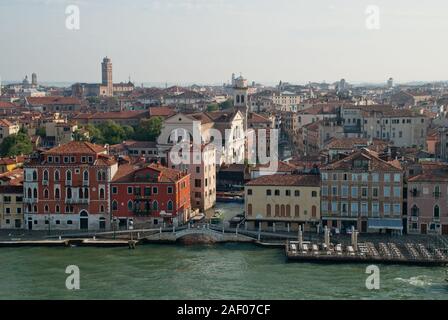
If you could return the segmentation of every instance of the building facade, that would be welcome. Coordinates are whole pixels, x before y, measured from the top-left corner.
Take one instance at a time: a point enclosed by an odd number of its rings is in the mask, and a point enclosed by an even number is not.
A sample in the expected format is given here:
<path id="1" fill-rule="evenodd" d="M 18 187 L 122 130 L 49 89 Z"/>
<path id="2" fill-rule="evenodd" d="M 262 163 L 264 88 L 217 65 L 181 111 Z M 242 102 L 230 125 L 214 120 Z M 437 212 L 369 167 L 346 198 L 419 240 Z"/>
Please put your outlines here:
<path id="1" fill-rule="evenodd" d="M 293 174 L 289 175 L 270 175 L 262 176 L 249 182 L 245 186 L 245 210 L 246 224 L 249 229 L 273 230 L 298 230 L 299 226 L 303 226 L 302 230 L 315 230 L 320 221 L 320 179 L 318 175 L 302 175 Z"/>
<path id="2" fill-rule="evenodd" d="M 103 147 L 86 142 L 73 141 L 51 149 L 36 156 L 26 163 L 24 167 L 24 207 L 26 230 L 104 230 L 110 225 L 109 190 L 109 183 L 117 171 L 118 164 L 107 152 Z"/>
<path id="3" fill-rule="evenodd" d="M 19 185 L 0 185 L 0 229 L 23 229 L 23 186 Z"/>
<path id="4" fill-rule="evenodd" d="M 379 158 L 377 153 L 363 148 L 342 159 L 332 163 L 321 169 L 321 207 L 323 224 L 343 232 L 348 231 L 353 227 L 361 232 L 401 232 L 403 228 L 402 214 L 403 192 L 403 171 L 398 161 L 388 162 Z"/>

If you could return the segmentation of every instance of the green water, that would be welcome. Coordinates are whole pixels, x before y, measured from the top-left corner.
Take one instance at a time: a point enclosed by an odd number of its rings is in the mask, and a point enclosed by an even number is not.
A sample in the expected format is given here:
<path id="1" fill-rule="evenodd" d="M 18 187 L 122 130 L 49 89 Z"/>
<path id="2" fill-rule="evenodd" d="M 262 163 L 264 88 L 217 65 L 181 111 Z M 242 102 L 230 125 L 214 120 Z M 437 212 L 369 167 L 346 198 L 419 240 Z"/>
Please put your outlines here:
<path id="1" fill-rule="evenodd" d="M 448 299 L 448 283 L 444 282 L 445 275 L 444 268 L 435 268 L 392 266 L 380 266 L 381 290 L 373 291 L 365 289 L 365 265 L 323 265 L 303 263 L 289 263 L 285 261 L 283 250 L 262 248 L 253 245 L 225 244 L 226 245 L 207 246 L 143 245 L 134 250 L 123 248 L 0 248 L 0 299 L 327 299 Z M 69 265 L 77 265 L 80 269 L 80 290 L 70 291 L 65 288 L 65 268 Z"/>

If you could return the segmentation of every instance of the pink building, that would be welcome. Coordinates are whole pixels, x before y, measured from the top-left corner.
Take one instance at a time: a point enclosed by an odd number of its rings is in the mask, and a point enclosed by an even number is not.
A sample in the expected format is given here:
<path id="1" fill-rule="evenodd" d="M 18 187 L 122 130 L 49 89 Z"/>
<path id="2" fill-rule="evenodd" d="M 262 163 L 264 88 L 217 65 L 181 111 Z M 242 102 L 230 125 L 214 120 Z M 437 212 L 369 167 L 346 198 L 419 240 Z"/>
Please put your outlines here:
<path id="1" fill-rule="evenodd" d="M 408 183 L 409 196 L 408 197 L 408 233 L 416 234 L 448 234 L 448 165 L 432 163 L 424 165 L 422 173 L 413 177 L 409 178 Z"/>

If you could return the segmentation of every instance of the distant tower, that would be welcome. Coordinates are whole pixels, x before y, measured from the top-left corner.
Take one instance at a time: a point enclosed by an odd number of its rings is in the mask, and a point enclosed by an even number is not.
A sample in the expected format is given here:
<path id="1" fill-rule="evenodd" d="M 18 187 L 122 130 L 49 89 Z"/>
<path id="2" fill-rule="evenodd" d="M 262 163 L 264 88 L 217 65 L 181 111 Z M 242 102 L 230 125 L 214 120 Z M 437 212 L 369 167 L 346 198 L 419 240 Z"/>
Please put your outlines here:
<path id="1" fill-rule="evenodd" d="M 345 91 L 347 88 L 347 84 L 345 79 L 341 79 L 339 83 L 338 90 L 341 91 Z"/>
<path id="2" fill-rule="evenodd" d="M 234 82 L 233 89 L 233 100 L 235 109 L 240 110 L 243 114 L 245 117 L 244 129 L 246 130 L 247 128 L 248 105 L 248 81 L 241 76 L 237 78 L 236 78 Z"/>
<path id="3" fill-rule="evenodd" d="M 37 75 L 36 73 L 32 73 L 32 81 L 31 83 L 33 87 L 36 87 L 37 85 Z"/>
<path id="4" fill-rule="evenodd" d="M 235 73 L 232 73 L 231 81 L 231 85 L 234 86 L 235 86 Z"/>
<path id="5" fill-rule="evenodd" d="M 391 77 L 390 77 L 387 82 L 387 87 L 390 89 L 392 89 L 394 84 L 393 82 L 393 78 Z"/>
<path id="6" fill-rule="evenodd" d="M 107 96 L 113 96 L 113 90 L 112 69 L 112 64 L 111 59 L 107 58 L 106 56 L 103 60 L 102 65 L 102 85 L 107 87 Z"/>

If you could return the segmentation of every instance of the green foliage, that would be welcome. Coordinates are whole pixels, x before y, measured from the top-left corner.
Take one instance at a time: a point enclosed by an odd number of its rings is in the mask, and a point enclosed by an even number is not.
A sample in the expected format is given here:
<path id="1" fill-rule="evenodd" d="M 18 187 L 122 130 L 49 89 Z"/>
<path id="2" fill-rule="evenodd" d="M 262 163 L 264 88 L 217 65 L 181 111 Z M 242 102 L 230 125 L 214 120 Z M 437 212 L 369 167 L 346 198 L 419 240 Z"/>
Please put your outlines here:
<path id="1" fill-rule="evenodd" d="M 145 141 L 155 141 L 155 140 L 160 134 L 163 122 L 162 118 L 158 117 L 153 117 L 149 119 L 142 120 L 139 125 L 135 130 L 134 140 Z"/>
<path id="2" fill-rule="evenodd" d="M 0 145 L 0 156 L 10 156 L 25 155 L 30 154 L 33 150 L 33 146 L 28 136 L 24 132 L 19 132 L 19 133 L 6 137 Z"/>
<path id="3" fill-rule="evenodd" d="M 233 107 L 234 105 L 233 106 L 233 101 L 234 100 L 230 99 L 228 100 L 227 100 L 219 104 L 219 108 L 222 110 L 229 109 Z"/>
<path id="4" fill-rule="evenodd" d="M 219 109 L 219 105 L 217 104 L 211 104 L 207 106 L 207 111 L 209 112 L 218 111 Z"/>
<path id="5" fill-rule="evenodd" d="M 45 127 L 39 127 L 36 131 L 36 135 L 38 135 L 42 138 L 45 138 L 46 136 L 46 131 Z"/>
<path id="6" fill-rule="evenodd" d="M 95 96 L 91 96 L 93 97 L 87 97 L 87 101 L 91 104 L 96 104 L 100 103 L 100 98 Z"/>

